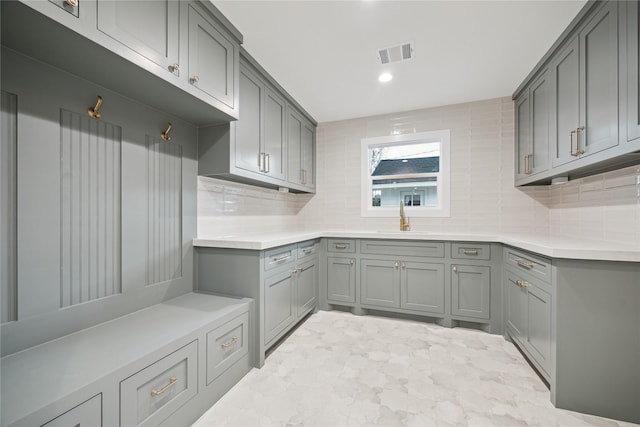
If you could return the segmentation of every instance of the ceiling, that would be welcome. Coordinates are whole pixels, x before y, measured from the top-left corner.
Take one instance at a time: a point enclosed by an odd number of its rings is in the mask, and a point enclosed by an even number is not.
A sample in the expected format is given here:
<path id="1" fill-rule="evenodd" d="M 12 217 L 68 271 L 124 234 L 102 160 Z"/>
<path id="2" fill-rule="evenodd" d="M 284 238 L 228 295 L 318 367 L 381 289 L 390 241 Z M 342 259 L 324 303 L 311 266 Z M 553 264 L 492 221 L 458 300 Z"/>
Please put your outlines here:
<path id="1" fill-rule="evenodd" d="M 585 0 L 527 1 L 362 1 L 213 1 L 244 36 L 244 47 L 317 121 L 324 122 L 438 106 L 511 95 L 583 6 Z M 377 53 L 378 49 L 408 41 L 414 42 L 414 59 L 381 66 Z M 381 84 L 377 78 L 384 71 L 392 72 L 393 80 Z"/>

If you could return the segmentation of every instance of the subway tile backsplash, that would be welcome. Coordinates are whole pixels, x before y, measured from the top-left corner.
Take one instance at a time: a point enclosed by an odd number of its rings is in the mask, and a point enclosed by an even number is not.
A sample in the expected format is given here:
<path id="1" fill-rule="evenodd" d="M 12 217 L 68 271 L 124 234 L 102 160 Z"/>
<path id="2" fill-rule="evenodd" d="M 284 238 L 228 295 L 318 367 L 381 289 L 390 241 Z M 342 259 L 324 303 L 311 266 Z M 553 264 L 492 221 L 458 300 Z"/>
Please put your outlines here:
<path id="1" fill-rule="evenodd" d="M 640 166 L 631 167 L 552 186 L 514 187 L 514 105 L 509 97 L 482 101 L 319 124 L 317 132 L 317 194 L 310 195 L 286 193 L 204 177 L 198 177 L 198 236 L 221 235 L 240 232 L 279 231 L 295 228 L 319 229 L 392 230 L 397 229 L 397 218 L 361 218 L 360 213 L 360 142 L 362 138 L 445 129 L 451 130 L 451 216 L 447 218 L 411 218 L 412 228 L 419 231 L 549 234 L 581 238 L 592 238 L 640 246 Z"/>

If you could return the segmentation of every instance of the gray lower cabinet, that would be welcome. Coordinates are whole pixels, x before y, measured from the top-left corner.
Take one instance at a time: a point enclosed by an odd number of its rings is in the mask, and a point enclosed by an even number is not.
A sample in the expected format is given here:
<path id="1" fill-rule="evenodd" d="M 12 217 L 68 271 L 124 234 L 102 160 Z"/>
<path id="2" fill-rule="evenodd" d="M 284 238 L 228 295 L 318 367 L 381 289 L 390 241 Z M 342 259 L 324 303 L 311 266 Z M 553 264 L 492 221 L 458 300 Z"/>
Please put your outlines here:
<path id="1" fill-rule="evenodd" d="M 463 316 L 481 319 L 490 319 L 491 285 L 491 269 L 487 266 L 453 264 L 452 268 L 451 283 L 451 311 L 452 315 Z"/>
<path id="2" fill-rule="evenodd" d="M 294 323 L 296 316 L 296 308 L 295 301 L 296 297 L 295 288 L 294 271 L 288 270 L 265 279 L 264 285 L 265 304 L 264 317 L 264 325 L 265 333 L 264 340 L 266 346 L 283 331 L 288 328 Z"/>
<path id="3" fill-rule="evenodd" d="M 89 427 L 102 425 L 102 394 L 98 394 L 65 413 L 41 426 L 44 427 L 65 427 L 70 426 Z"/>
<path id="4" fill-rule="evenodd" d="M 339 303 L 356 303 L 356 269 L 355 265 L 356 261 L 354 257 L 345 257 L 327 256 L 327 298 L 328 302 Z"/>
<path id="5" fill-rule="evenodd" d="M 431 263 L 401 260 L 376 260 L 362 259 L 361 264 L 360 286 L 361 298 L 361 305 L 387 307 L 429 313 L 444 314 L 444 305 L 445 284 L 444 277 L 444 265 Z"/>
<path id="6" fill-rule="evenodd" d="M 2 379 L 1 423 L 2 427 L 35 426 L 59 427 L 190 425 L 251 369 L 249 338 L 252 334 L 249 321 L 253 314 L 253 301 L 249 299 L 231 298 L 201 293 L 189 293 L 156 305 L 5 357 L 1 359 Z"/>
<path id="7" fill-rule="evenodd" d="M 256 316 L 251 320 L 255 333 L 252 337 L 254 366 L 261 367 L 264 363 L 266 351 L 274 345 L 292 328 L 318 306 L 319 240 L 310 240 L 263 250 L 243 250 L 202 247 L 197 248 L 198 269 L 197 284 L 198 289 L 221 294 L 252 298 L 256 300 Z"/>
<path id="8" fill-rule="evenodd" d="M 505 291 L 507 295 L 506 322 L 506 328 L 511 337 L 517 342 L 547 381 L 551 380 L 552 371 L 551 360 L 551 295 L 547 292 L 535 285 L 536 281 L 532 279 L 527 280 L 509 270 L 505 270 Z"/>

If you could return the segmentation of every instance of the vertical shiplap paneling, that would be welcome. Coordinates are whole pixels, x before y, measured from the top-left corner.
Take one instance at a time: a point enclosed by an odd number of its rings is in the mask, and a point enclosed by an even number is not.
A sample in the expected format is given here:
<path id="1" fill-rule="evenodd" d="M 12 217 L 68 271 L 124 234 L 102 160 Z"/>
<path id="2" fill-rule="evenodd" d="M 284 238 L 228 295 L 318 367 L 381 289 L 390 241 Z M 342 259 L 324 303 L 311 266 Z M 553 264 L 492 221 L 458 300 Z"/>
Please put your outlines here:
<path id="1" fill-rule="evenodd" d="M 121 202 L 121 127 L 99 120 L 92 119 L 86 115 L 61 110 L 61 292 L 61 308 L 101 298 L 121 292 L 120 244 L 121 234 L 120 210 Z"/>
<path id="2" fill-rule="evenodd" d="M 182 277 L 182 216 L 181 212 L 182 200 L 182 148 L 179 144 L 167 141 L 147 135 L 146 139 L 147 157 L 148 229 L 147 256 L 147 285 L 150 285 Z"/>
<path id="3" fill-rule="evenodd" d="M 16 206 L 17 189 L 16 185 L 17 115 L 17 99 L 16 95 L 1 91 L 1 100 L 0 129 L 1 134 L 0 167 L 0 238 L 1 242 L 0 249 L 0 281 L 1 295 L 0 317 L 1 323 L 17 320 L 17 288 L 16 273 L 17 269 L 16 262 L 16 230 L 17 226 L 16 221 L 17 217 Z"/>

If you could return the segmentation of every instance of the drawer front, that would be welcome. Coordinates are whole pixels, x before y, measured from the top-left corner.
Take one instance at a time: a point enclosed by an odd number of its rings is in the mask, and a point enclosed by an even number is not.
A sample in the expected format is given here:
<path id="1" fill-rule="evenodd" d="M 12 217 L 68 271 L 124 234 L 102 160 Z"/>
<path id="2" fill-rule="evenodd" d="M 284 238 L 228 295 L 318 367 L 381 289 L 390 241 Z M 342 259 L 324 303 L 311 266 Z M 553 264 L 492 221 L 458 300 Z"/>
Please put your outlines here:
<path id="1" fill-rule="evenodd" d="M 121 382 L 120 389 L 121 426 L 148 426 L 157 425 L 190 399 L 197 394 L 197 341 L 194 341 L 172 353 Z"/>
<path id="2" fill-rule="evenodd" d="M 451 254 L 452 258 L 457 259 L 466 259 L 491 260 L 491 247 L 489 244 L 467 243 L 452 243 L 451 248 Z"/>
<path id="3" fill-rule="evenodd" d="M 102 426 L 102 421 L 101 417 L 102 413 L 102 394 L 99 394 L 93 397 L 45 424 L 41 427 L 66 427 L 70 426 L 83 427 L 95 427 Z"/>
<path id="4" fill-rule="evenodd" d="M 297 256 L 298 260 L 302 260 L 308 257 L 311 257 L 317 253 L 319 245 L 317 240 L 311 241 L 303 242 L 298 244 L 297 252 Z"/>
<path id="5" fill-rule="evenodd" d="M 361 253 L 366 254 L 388 255 L 401 256 L 424 257 L 431 257 L 440 258 L 444 257 L 444 242 L 408 241 L 378 240 L 361 240 Z"/>
<path id="6" fill-rule="evenodd" d="M 327 239 L 327 251 L 337 253 L 341 252 L 346 253 L 355 253 L 356 249 L 356 243 L 354 239 Z"/>
<path id="7" fill-rule="evenodd" d="M 509 248 L 505 248 L 504 263 L 515 271 L 528 274 L 535 278 L 540 279 L 548 283 L 551 283 L 551 260 L 531 254 L 519 251 Z"/>
<path id="8" fill-rule="evenodd" d="M 249 317 L 247 312 L 236 318 L 208 333 L 207 334 L 207 386 L 212 382 L 238 360 L 248 353 Z"/>
<path id="9" fill-rule="evenodd" d="M 264 267 L 266 271 L 285 265 L 295 262 L 297 253 L 297 245 L 294 244 L 271 249 L 265 252 L 265 258 Z"/>

